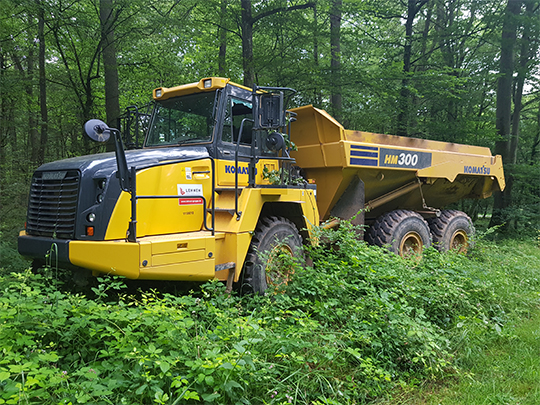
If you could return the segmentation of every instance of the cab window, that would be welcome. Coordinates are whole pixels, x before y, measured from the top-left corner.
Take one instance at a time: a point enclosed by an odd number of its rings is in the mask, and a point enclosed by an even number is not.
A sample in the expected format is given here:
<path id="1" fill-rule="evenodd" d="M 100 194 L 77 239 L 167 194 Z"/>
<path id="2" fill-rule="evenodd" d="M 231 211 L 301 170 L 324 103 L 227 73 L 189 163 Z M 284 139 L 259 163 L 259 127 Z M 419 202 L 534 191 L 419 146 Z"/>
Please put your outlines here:
<path id="1" fill-rule="evenodd" d="M 253 118 L 252 107 L 252 103 L 233 97 L 229 97 L 224 119 L 222 137 L 222 141 L 225 142 L 236 143 L 240 134 L 240 129 L 242 121 L 246 118 L 252 120 Z M 252 132 L 253 125 L 253 121 L 245 121 L 240 141 L 240 144 L 251 145 L 252 141 L 253 131 Z"/>

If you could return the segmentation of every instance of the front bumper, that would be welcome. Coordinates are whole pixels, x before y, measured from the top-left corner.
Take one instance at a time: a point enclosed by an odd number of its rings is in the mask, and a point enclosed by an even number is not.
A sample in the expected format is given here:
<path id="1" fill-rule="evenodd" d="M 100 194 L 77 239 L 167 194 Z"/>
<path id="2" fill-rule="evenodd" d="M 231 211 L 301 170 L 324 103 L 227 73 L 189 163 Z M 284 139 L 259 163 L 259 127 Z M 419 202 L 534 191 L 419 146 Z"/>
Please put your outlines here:
<path id="1" fill-rule="evenodd" d="M 21 255 L 30 258 L 45 261 L 48 256 L 51 255 L 51 259 L 55 262 L 57 257 L 59 263 L 66 265 L 71 265 L 69 258 L 69 240 L 63 240 L 46 237 L 31 236 L 27 235 L 25 231 L 21 231 L 18 238 L 18 250 Z"/>

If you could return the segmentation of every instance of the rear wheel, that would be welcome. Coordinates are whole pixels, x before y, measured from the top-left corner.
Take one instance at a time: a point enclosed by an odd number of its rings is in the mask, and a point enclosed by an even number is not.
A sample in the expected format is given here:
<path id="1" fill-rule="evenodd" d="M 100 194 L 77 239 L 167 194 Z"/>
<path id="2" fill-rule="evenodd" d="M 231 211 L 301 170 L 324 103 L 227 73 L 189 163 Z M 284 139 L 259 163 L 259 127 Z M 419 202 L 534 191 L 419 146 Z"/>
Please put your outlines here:
<path id="1" fill-rule="evenodd" d="M 474 232 L 474 228 L 471 219 L 463 212 L 455 210 L 443 210 L 439 217 L 430 219 L 428 221 L 432 236 L 434 245 L 438 250 L 443 251 L 454 250 L 460 253 L 466 253 L 470 245 L 470 239 Z"/>
<path id="2" fill-rule="evenodd" d="M 382 215 L 370 227 L 366 237 L 368 243 L 380 246 L 387 246 L 390 251 L 403 257 L 407 257 L 421 254 L 424 247 L 429 247 L 431 243 L 431 239 L 428 224 L 419 214 L 413 211 L 403 210 L 395 210 Z"/>
<path id="3" fill-rule="evenodd" d="M 287 260 L 302 255 L 302 239 L 296 227 L 292 222 L 285 218 L 272 216 L 261 219 L 254 233 L 242 272 L 240 289 L 242 293 L 254 293 L 263 294 L 269 286 L 279 287 L 280 285 L 287 284 L 293 271 L 291 263 Z"/>

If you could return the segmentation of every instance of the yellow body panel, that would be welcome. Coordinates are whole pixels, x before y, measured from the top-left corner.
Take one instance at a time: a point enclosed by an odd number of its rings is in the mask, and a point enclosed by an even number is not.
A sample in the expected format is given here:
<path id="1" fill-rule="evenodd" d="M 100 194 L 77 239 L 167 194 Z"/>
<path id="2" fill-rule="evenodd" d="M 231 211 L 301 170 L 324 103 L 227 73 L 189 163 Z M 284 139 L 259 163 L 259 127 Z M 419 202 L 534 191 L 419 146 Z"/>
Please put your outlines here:
<path id="1" fill-rule="evenodd" d="M 307 226 L 318 225 L 319 218 L 314 191 L 309 189 L 289 189 L 255 188 L 244 188 L 239 196 L 238 205 L 241 215 L 238 221 L 235 215 L 224 213 L 216 216 L 215 226 L 217 231 L 222 232 L 230 232 L 235 233 L 252 232 L 255 228 L 264 205 L 267 203 L 291 203 L 299 205 Z M 227 208 L 234 209 L 234 205 Z M 230 201 L 234 204 L 234 199 Z"/>
<path id="2" fill-rule="evenodd" d="M 216 160 L 216 187 L 226 187 L 215 191 L 216 216 L 215 221 L 215 235 L 203 228 L 203 215 L 207 215 L 208 227 L 212 224 L 211 212 L 204 214 L 204 207 L 200 202 L 188 205 L 181 205 L 178 198 L 158 199 L 139 199 L 137 206 L 137 242 L 126 242 L 125 235 L 131 216 L 130 194 L 122 192 L 114 210 L 106 232 L 106 241 L 71 241 L 69 247 L 69 258 L 71 263 L 101 273 L 120 275 L 133 279 L 193 280 L 200 281 L 215 278 L 226 280 L 229 274 L 229 269 L 216 271 L 216 266 L 227 263 L 234 263 L 235 281 L 239 276 L 255 229 L 265 203 L 281 203 L 296 204 L 308 227 L 319 222 L 314 190 L 264 187 L 247 188 L 248 176 L 248 163 L 239 164 L 239 190 L 238 207 L 242 214 L 238 221 L 234 212 L 234 161 Z M 211 209 L 211 162 L 208 158 L 195 161 L 177 163 L 144 169 L 137 172 L 137 196 L 174 196 L 179 194 L 180 186 L 192 192 L 200 189 Z M 256 164 L 257 169 L 256 182 L 268 183 L 262 176 L 264 166 L 271 170 L 278 167 L 278 161 L 271 159 L 263 159 Z"/>
<path id="3" fill-rule="evenodd" d="M 235 170 L 236 172 L 235 162 L 230 160 L 216 160 L 216 170 L 217 172 L 216 187 L 231 187 L 235 186 Z M 260 159 L 255 165 L 256 169 L 255 180 L 255 184 L 260 185 L 268 185 L 269 181 L 264 178 L 264 168 L 270 171 L 279 169 L 278 161 L 274 159 Z M 248 185 L 249 177 L 249 166 L 247 162 L 238 162 L 238 185 L 243 187 Z"/>
<path id="4" fill-rule="evenodd" d="M 74 265 L 101 273 L 124 276 L 128 278 L 135 279 L 139 277 L 139 243 L 128 243 L 124 241 L 100 241 L 96 242 L 80 241 L 70 241 L 69 246 L 69 260 Z"/>
<path id="5" fill-rule="evenodd" d="M 379 208 L 374 216 L 397 207 L 421 210 L 425 199 L 427 206 L 439 208 L 463 198 L 486 198 L 495 190 L 504 190 L 505 183 L 501 156 L 492 156 L 488 148 L 412 138 L 347 130 L 325 112 L 310 105 L 292 110 L 298 114 L 297 119 L 292 125 L 292 140 L 297 145 L 298 151 L 291 153 L 298 165 L 304 169 L 308 178 L 315 180 L 318 188 L 318 206 L 322 219 L 328 218 L 332 209 L 355 176 L 359 177 L 364 183 L 366 207 L 369 201 L 376 199 L 415 181 L 422 181 L 422 192 L 415 190 L 391 201 L 391 205 Z"/>
<path id="6" fill-rule="evenodd" d="M 152 167 L 137 172 L 137 196 L 154 195 L 171 196 L 184 194 L 185 199 L 168 198 L 164 199 L 139 199 L 137 206 L 137 237 L 144 236 L 196 231 L 201 229 L 204 208 L 200 200 L 188 197 L 198 195 L 200 189 L 206 201 L 210 201 L 212 187 L 211 182 L 211 175 L 203 172 L 211 172 L 211 162 L 209 159 Z M 120 239 L 125 237 L 131 214 L 130 194 L 123 191 L 115 207 L 108 226 L 105 239 L 109 240 Z"/>

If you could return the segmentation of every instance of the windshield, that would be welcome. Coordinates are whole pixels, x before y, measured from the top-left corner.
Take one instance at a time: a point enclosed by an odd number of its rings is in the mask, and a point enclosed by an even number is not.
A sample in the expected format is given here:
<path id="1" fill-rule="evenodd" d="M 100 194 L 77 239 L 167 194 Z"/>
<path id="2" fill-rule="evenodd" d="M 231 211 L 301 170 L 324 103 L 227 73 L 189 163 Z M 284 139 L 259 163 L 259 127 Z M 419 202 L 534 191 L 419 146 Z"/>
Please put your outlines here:
<path id="1" fill-rule="evenodd" d="M 162 101 L 156 104 L 153 120 L 147 137 L 145 146 L 158 146 L 173 145 L 191 143 L 199 143 L 210 142 L 212 138 L 214 119 L 214 108 L 215 92 L 208 92 L 178 97 Z"/>

